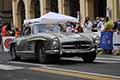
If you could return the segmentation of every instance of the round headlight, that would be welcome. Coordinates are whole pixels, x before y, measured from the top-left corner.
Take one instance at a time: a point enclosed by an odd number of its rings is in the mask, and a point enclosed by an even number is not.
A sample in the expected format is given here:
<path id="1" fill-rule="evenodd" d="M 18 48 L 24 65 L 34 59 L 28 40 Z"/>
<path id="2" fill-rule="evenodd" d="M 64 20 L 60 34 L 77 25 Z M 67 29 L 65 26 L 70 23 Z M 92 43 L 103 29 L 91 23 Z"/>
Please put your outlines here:
<path id="1" fill-rule="evenodd" d="M 56 38 L 54 38 L 52 42 L 52 48 L 54 49 L 58 48 L 59 44 L 59 40 Z"/>
<path id="2" fill-rule="evenodd" d="M 98 36 L 94 37 L 94 40 L 96 44 L 99 44 L 100 42 L 100 38 L 101 37 Z"/>

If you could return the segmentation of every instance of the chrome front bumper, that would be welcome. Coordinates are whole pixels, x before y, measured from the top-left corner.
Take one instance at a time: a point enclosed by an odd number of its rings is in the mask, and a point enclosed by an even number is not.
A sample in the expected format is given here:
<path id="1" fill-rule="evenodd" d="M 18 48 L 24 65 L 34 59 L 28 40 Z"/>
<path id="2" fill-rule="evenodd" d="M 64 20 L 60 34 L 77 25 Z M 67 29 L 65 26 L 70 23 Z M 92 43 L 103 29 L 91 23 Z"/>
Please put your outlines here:
<path id="1" fill-rule="evenodd" d="M 97 52 L 99 52 L 103 50 L 102 48 L 97 48 Z"/>
<path id="2" fill-rule="evenodd" d="M 60 50 L 45 50 L 45 53 L 48 54 L 60 54 Z"/>
<path id="3" fill-rule="evenodd" d="M 62 52 L 65 53 L 86 53 L 95 52 L 96 51 L 93 47 L 93 49 L 88 50 L 86 49 L 87 50 L 80 49 L 82 50 L 78 49 L 63 49 Z"/>
<path id="4" fill-rule="evenodd" d="M 74 53 L 72 54 L 77 53 L 83 53 L 81 54 L 86 53 L 96 52 L 96 50 L 97 49 L 93 48 L 89 50 L 88 49 L 82 50 L 84 49 L 67 49 L 55 50 L 45 50 L 45 53 L 48 54 L 65 54 L 63 53 L 68 54 L 66 53 L 70 54 L 68 53 Z"/>

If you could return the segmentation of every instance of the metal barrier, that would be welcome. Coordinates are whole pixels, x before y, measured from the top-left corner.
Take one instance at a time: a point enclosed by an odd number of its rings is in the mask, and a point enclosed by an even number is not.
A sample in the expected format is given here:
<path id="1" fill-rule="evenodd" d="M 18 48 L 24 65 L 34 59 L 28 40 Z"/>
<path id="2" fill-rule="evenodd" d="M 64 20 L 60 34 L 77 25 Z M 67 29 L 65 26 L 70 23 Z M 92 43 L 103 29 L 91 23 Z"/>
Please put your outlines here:
<path id="1" fill-rule="evenodd" d="M 101 32 L 100 46 L 104 51 L 111 51 L 112 54 L 116 55 L 120 55 L 120 32 Z"/>

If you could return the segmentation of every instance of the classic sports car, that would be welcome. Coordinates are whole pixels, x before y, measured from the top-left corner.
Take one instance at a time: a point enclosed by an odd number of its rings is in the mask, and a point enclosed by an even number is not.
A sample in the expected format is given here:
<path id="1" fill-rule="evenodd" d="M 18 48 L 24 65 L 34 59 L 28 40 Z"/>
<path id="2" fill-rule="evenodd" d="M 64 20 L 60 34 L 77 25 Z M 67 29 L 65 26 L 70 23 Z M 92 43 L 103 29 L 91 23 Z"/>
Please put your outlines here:
<path id="1" fill-rule="evenodd" d="M 24 58 L 32 58 L 36 59 L 41 63 L 47 63 L 53 61 L 59 60 L 59 58 L 63 56 L 66 57 L 73 57 L 75 56 L 82 57 L 83 61 L 89 63 L 87 62 L 92 62 L 94 61 L 96 57 L 97 47 L 95 39 L 96 38 L 84 36 L 84 34 L 71 33 L 63 32 L 62 28 L 57 24 L 53 24 L 51 25 L 36 23 L 31 23 L 33 24 L 28 24 L 24 26 L 21 36 L 21 37 L 15 39 L 13 43 L 11 43 L 11 46 L 15 45 L 13 46 L 15 47 L 10 47 L 10 53 L 15 54 L 12 56 L 15 56 L 15 59 Z"/>

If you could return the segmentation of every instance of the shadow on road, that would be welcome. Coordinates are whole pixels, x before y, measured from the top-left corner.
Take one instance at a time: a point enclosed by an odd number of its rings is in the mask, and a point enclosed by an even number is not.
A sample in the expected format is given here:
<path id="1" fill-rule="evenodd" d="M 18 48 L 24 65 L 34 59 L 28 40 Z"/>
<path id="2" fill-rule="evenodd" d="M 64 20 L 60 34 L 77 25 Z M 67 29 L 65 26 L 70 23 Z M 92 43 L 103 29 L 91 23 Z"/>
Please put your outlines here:
<path id="1" fill-rule="evenodd" d="M 106 63 L 97 62 L 89 63 L 85 63 L 81 60 L 77 61 L 79 60 L 75 61 L 77 60 L 69 60 L 65 59 L 67 60 L 63 59 L 59 59 L 61 60 L 55 62 L 47 63 L 49 66 L 49 64 L 52 65 L 71 65 L 84 64 L 104 64 Z M 19 62 L 23 62 L 32 63 L 39 64 L 39 62 L 34 59 L 24 59 L 17 61 Z"/>

